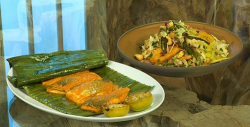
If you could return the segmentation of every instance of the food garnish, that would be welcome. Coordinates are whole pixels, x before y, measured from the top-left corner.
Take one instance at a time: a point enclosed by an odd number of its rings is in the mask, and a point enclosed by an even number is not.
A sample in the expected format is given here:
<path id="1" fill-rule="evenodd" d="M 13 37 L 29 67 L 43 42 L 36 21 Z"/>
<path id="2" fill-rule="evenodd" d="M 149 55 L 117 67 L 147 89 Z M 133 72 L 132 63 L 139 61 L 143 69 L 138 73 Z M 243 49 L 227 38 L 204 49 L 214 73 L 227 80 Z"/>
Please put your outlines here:
<path id="1" fill-rule="evenodd" d="M 130 95 L 126 97 L 125 102 L 127 104 L 130 106 L 130 110 L 135 111 L 141 111 L 145 110 L 151 106 L 153 100 L 153 96 L 152 96 L 151 92 L 138 92 L 140 93 L 135 93 Z"/>
<path id="2" fill-rule="evenodd" d="M 149 63 L 154 65 L 170 67 L 187 67 L 204 66 L 223 61 L 227 59 L 229 54 L 228 48 L 229 44 L 224 40 L 219 40 L 213 35 L 203 30 L 199 30 L 191 27 L 187 25 L 181 21 L 178 22 L 174 20 L 171 20 L 167 23 L 165 23 L 165 26 L 160 26 L 159 32 L 154 34 L 154 35 L 149 37 L 149 39 L 145 40 L 139 48 L 141 49 L 141 53 L 135 54 L 135 58 L 140 61 L 145 63 Z"/>
<path id="3" fill-rule="evenodd" d="M 124 116 L 129 112 L 130 108 L 130 106 L 126 104 L 106 104 L 102 106 L 102 110 L 105 115 L 109 117 L 119 117 Z"/>

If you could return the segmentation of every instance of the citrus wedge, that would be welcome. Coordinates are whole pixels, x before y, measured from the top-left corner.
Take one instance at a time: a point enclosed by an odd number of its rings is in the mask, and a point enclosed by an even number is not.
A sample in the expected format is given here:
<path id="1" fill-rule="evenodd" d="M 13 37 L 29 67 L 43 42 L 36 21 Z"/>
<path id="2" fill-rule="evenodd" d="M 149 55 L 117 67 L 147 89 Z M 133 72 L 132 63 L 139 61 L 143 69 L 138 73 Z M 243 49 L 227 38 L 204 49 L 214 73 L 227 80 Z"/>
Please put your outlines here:
<path id="1" fill-rule="evenodd" d="M 149 92 L 138 92 L 140 93 L 135 93 L 130 95 L 126 97 L 125 102 L 127 104 L 130 106 L 130 110 L 135 111 L 141 111 L 145 110 L 151 106 L 153 99 L 153 97 L 151 93 Z"/>
<path id="2" fill-rule="evenodd" d="M 106 104 L 102 106 L 102 110 L 105 115 L 109 117 L 119 117 L 124 116 L 128 113 L 130 109 L 129 105 L 125 104 Z"/>

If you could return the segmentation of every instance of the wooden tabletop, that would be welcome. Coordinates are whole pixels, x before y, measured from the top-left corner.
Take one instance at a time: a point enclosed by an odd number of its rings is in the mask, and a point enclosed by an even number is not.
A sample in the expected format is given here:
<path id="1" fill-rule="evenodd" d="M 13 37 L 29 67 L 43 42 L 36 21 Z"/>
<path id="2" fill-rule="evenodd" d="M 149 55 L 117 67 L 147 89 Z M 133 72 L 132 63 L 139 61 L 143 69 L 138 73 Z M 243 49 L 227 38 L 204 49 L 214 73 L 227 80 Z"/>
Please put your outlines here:
<path id="1" fill-rule="evenodd" d="M 97 126 L 114 127 L 118 126 L 133 127 L 143 127 L 147 126 L 152 127 L 168 126 L 173 127 L 177 126 L 186 127 L 208 127 L 212 126 L 229 127 L 241 127 L 250 125 L 250 106 L 246 105 L 236 106 L 223 106 L 219 105 L 215 106 L 207 103 L 198 99 L 196 93 L 190 91 L 185 89 L 185 82 L 183 78 L 169 78 L 157 77 L 156 75 L 150 74 L 160 82 L 168 81 L 168 84 L 162 85 L 165 92 L 165 99 L 162 105 L 158 108 L 152 112 L 140 118 L 128 121 L 118 122 L 93 122 L 71 119 L 51 114 L 35 108 L 19 99 L 18 97 L 12 96 L 10 91 L 7 92 L 8 87 L 6 86 L 5 75 L 1 65 L 1 90 L 2 90 L 0 98 L 1 108 L 1 119 L 0 120 L 1 126 L 8 126 L 9 123 L 11 127 L 12 126 L 18 126 L 27 127 L 36 126 L 40 127 L 55 126 L 74 127 L 81 126 L 95 127 Z M 2 61 L 4 57 L 0 57 Z"/>
<path id="2" fill-rule="evenodd" d="M 200 127 L 198 126 L 207 127 L 213 126 L 224 127 L 242 127 L 250 125 L 249 115 L 250 113 L 250 106 L 243 105 L 241 106 L 213 106 L 205 102 L 198 99 L 195 93 L 184 89 L 178 88 L 170 88 L 167 86 L 163 86 L 166 95 L 163 104 L 159 108 L 152 112 L 140 118 L 128 121 L 107 123 L 101 122 L 93 122 L 70 119 L 51 114 L 38 109 L 33 107 L 19 99 L 14 96 L 9 103 L 11 104 L 9 109 L 10 121 L 23 127 L 36 126 L 44 127 L 51 126 L 60 126 L 69 127 L 86 126 L 90 127 L 103 126 L 108 127 L 117 126 L 134 127 L 157 126 L 155 127 L 165 126 L 176 127 L 174 126 L 191 127 Z"/>

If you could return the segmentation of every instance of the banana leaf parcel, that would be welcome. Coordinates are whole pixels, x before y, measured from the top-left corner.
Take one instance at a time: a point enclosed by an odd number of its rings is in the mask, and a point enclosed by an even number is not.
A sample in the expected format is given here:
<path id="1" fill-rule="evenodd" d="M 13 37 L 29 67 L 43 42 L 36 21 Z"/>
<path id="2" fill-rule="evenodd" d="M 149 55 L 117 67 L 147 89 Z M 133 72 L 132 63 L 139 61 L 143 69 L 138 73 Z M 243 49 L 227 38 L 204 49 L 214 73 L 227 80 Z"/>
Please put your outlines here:
<path id="1" fill-rule="evenodd" d="M 78 105 L 71 100 L 67 99 L 65 95 L 57 94 L 50 93 L 46 91 L 46 86 L 42 85 L 42 81 L 43 81 L 61 76 L 70 74 L 85 70 L 89 70 L 101 76 L 104 80 L 108 80 L 121 87 L 126 87 L 130 88 L 130 94 L 137 92 L 150 91 L 154 86 L 148 86 L 137 81 L 133 80 L 106 66 L 108 64 L 108 60 L 102 50 L 80 50 L 78 51 L 64 51 L 56 52 L 48 54 L 43 54 L 27 55 L 14 57 L 7 59 L 10 65 L 16 72 L 16 76 L 12 76 L 7 78 L 13 83 L 13 85 L 19 88 L 24 88 L 26 92 L 29 96 L 42 103 L 50 107 L 63 113 L 74 115 L 82 116 L 86 116 L 95 115 L 96 113 L 84 110 L 79 107 L 82 105 Z"/>
<path id="2" fill-rule="evenodd" d="M 80 50 L 76 51 L 63 51 L 55 52 L 47 54 L 42 54 L 26 55 L 14 57 L 7 59 L 11 68 L 12 66 L 17 75 L 16 76 L 8 77 L 9 80 L 13 83 L 15 87 L 22 88 L 22 86 L 32 84 L 39 83 L 45 80 L 51 79 L 60 76 L 66 75 L 85 70 L 103 66 L 108 64 L 108 60 L 103 51 L 101 50 Z"/>
<path id="3" fill-rule="evenodd" d="M 40 83 L 41 84 L 28 85 L 23 87 L 28 95 L 38 101 L 50 107 L 63 113 L 80 116 L 90 116 L 98 114 L 93 112 L 92 112 L 80 109 L 81 105 L 78 105 L 71 101 L 72 100 L 67 99 L 65 95 L 57 94 L 50 93 L 46 92 L 46 88 Z M 108 80 L 121 87 L 126 87 L 130 88 L 130 90 L 129 94 L 130 94 L 138 92 L 144 92 L 149 91 L 155 86 L 149 86 L 141 83 L 126 76 L 125 76 L 118 72 L 106 66 L 96 68 L 89 70 L 99 75 L 105 80 Z"/>

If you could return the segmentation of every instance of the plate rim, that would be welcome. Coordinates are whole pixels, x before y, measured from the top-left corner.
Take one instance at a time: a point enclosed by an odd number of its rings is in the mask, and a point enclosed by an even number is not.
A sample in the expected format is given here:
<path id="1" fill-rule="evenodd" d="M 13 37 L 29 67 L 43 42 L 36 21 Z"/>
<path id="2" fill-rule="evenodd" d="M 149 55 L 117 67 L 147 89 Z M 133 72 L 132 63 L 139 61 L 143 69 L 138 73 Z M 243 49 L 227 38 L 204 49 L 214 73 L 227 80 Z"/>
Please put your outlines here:
<path id="1" fill-rule="evenodd" d="M 38 109 L 46 112 L 52 114 L 67 118 L 79 120 L 93 122 L 117 122 L 126 121 L 134 119 L 145 116 L 147 114 L 155 110 L 162 104 L 165 99 L 165 92 L 163 88 L 158 81 L 157 81 L 151 76 L 140 70 L 134 68 L 130 66 L 113 61 L 110 61 L 109 59 L 109 64 L 106 66 L 112 66 L 112 64 L 116 64 L 117 65 L 126 67 L 136 71 L 139 71 L 139 73 L 143 73 L 144 75 L 149 77 L 157 83 L 157 84 L 154 85 L 154 87 L 159 87 L 161 91 L 161 99 L 158 104 L 155 105 L 152 109 L 143 111 L 140 113 L 133 115 L 126 116 L 120 117 L 111 117 L 113 118 L 105 117 L 106 118 L 91 116 L 81 116 L 66 114 L 58 111 L 47 106 L 47 108 L 45 108 L 38 105 L 41 104 L 45 106 L 44 104 L 36 100 L 29 96 L 25 93 L 19 89 L 13 86 L 11 82 L 9 81 L 7 77 L 13 70 L 13 68 L 10 69 L 6 77 L 7 85 L 13 93 L 15 95 L 20 99 L 31 106 Z M 31 102 L 28 100 L 24 98 L 27 97 L 33 101 Z M 21 95 L 17 93 L 18 91 L 21 92 Z M 37 103 L 33 103 L 34 100 Z M 25 96 L 26 97 L 21 97 L 21 96 Z M 116 71 L 120 73 L 122 72 Z M 128 77 L 130 76 L 126 75 L 124 76 L 128 76 Z"/>

